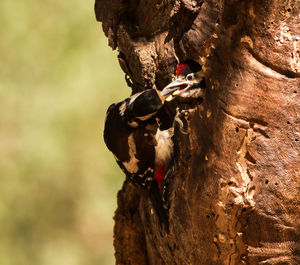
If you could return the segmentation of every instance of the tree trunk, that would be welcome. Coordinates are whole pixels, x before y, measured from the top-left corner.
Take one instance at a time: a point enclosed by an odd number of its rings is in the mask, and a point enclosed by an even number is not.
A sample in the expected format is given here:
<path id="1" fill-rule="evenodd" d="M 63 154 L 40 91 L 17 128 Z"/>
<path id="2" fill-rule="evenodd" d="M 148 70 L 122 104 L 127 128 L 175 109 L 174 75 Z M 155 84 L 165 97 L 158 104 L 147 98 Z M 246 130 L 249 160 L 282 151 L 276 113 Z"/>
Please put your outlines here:
<path id="1" fill-rule="evenodd" d="M 162 88 L 171 81 L 177 63 L 191 58 L 203 65 L 207 87 L 204 103 L 185 112 L 188 135 L 178 132 L 175 139 L 178 148 L 174 164 L 171 170 L 170 191 L 169 232 L 162 227 L 152 209 L 150 199 L 130 183 L 125 183 L 118 195 L 118 208 L 115 215 L 114 243 L 116 254 L 116 264 L 206 264 L 300 264 L 300 64 L 299 52 L 300 40 L 299 0 L 244 0 L 240 1 L 204 0 L 132 0 L 128 1 L 114 0 L 96 0 L 95 11 L 112 48 L 118 48 L 120 65 L 126 74 L 128 82 L 134 92 L 148 88 Z"/>

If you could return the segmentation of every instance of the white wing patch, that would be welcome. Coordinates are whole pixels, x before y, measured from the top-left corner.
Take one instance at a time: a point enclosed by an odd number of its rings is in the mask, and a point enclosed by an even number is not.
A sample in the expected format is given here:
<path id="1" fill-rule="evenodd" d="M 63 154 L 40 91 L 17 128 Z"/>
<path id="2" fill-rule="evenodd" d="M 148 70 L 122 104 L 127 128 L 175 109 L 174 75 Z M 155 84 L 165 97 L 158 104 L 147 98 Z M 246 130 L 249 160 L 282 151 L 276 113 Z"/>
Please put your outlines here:
<path id="1" fill-rule="evenodd" d="M 123 164 L 129 173 L 137 173 L 138 169 L 138 165 L 137 165 L 139 161 L 136 157 L 136 146 L 133 138 L 133 134 L 130 134 L 128 138 L 129 154 L 129 161 L 125 162 L 123 162 Z"/>
<path id="2" fill-rule="evenodd" d="M 180 97 L 187 98 L 199 98 L 204 96 L 204 90 L 200 88 L 196 88 L 196 89 L 187 90 L 187 91 L 181 94 L 180 93 Z"/>

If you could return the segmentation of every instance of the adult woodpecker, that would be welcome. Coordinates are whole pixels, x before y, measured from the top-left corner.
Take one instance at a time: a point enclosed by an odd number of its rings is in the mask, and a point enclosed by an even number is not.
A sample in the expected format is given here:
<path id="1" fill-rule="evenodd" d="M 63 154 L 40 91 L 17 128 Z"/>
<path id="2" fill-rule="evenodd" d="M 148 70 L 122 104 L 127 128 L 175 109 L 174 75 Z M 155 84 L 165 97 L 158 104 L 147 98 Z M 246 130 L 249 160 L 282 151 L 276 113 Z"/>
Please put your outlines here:
<path id="1" fill-rule="evenodd" d="M 148 190 L 157 187 L 162 191 L 164 178 L 169 165 L 173 156 L 173 142 L 175 110 L 180 105 L 182 101 L 186 103 L 193 100 L 203 98 L 205 86 L 204 77 L 201 66 L 197 63 L 189 60 L 181 64 L 177 65 L 176 78 L 161 91 L 154 89 L 148 89 L 142 92 L 135 94 L 121 102 L 111 105 L 108 109 L 105 122 L 104 137 L 105 142 L 108 148 L 114 155 L 117 162 L 126 175 L 128 179 L 138 186 L 141 186 Z"/>

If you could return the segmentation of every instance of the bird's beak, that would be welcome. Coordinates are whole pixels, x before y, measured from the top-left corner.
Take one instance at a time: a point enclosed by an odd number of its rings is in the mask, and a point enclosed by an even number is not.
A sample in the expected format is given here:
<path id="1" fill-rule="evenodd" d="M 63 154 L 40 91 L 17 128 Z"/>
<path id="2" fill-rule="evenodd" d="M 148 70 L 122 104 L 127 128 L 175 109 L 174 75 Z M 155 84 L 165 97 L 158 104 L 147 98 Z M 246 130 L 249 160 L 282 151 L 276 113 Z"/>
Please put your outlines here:
<path id="1" fill-rule="evenodd" d="M 188 81 L 182 80 L 175 80 L 169 84 L 161 91 L 161 95 L 165 98 L 166 101 L 170 101 L 173 99 L 173 95 L 175 96 L 181 93 L 181 89 L 182 91 L 185 90 L 188 86 L 189 88 L 190 83 Z"/>

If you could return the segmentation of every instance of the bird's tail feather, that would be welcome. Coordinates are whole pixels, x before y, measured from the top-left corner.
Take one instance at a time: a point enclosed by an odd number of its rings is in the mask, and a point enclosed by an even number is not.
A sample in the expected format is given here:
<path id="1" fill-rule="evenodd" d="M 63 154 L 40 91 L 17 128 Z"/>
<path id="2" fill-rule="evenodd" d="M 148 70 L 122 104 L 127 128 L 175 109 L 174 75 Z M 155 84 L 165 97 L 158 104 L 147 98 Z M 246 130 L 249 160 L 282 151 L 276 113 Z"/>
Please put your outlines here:
<path id="1" fill-rule="evenodd" d="M 168 208 L 166 203 L 156 182 L 154 182 L 150 190 L 149 191 L 149 196 L 151 200 L 153 207 L 154 210 L 159 220 L 160 224 L 166 228 L 168 231 L 169 223 Z"/>

